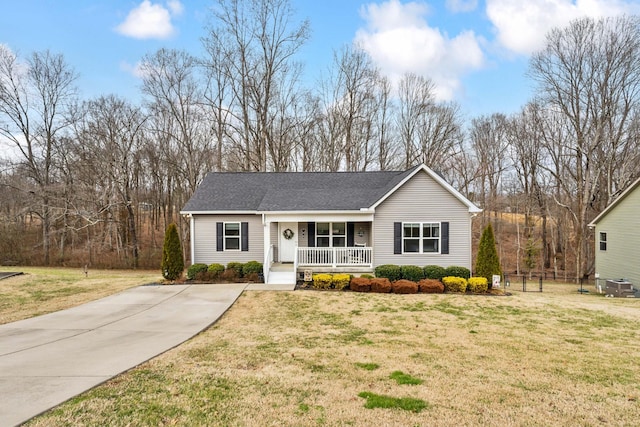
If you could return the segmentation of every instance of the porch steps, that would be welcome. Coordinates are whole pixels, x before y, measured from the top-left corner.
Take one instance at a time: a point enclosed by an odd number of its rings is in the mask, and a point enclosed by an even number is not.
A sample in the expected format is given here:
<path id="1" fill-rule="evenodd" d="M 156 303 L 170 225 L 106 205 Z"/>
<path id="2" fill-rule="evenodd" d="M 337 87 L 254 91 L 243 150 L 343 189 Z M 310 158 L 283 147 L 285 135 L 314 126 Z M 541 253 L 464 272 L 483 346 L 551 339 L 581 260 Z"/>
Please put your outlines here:
<path id="1" fill-rule="evenodd" d="M 273 270 L 269 273 L 268 278 L 267 285 L 295 285 L 296 281 L 296 276 L 294 271 L 273 271 Z"/>

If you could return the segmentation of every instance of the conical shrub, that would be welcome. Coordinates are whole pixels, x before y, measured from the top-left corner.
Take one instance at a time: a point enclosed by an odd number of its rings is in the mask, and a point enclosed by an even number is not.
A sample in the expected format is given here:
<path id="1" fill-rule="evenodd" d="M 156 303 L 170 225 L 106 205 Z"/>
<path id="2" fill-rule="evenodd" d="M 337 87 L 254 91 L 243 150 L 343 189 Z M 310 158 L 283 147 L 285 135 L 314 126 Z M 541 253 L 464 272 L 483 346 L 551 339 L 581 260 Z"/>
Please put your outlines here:
<path id="1" fill-rule="evenodd" d="M 475 276 L 487 278 L 489 288 L 491 288 L 493 275 L 501 275 L 500 261 L 498 256 L 494 234 L 490 222 L 483 231 L 479 244 L 475 270 Z"/>
<path id="2" fill-rule="evenodd" d="M 176 223 L 171 223 L 166 230 L 163 248 L 163 252 L 161 266 L 163 277 L 168 280 L 175 280 L 181 277 L 184 269 L 184 262 L 182 250 L 177 228 Z"/>

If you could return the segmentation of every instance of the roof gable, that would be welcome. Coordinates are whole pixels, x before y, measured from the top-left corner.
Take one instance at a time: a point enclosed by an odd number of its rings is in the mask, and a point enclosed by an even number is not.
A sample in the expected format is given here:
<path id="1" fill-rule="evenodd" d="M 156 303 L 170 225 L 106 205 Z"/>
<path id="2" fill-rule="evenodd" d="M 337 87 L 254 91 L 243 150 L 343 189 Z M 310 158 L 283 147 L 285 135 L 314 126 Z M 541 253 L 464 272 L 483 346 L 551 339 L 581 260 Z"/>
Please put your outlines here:
<path id="1" fill-rule="evenodd" d="M 638 178 L 624 191 L 612 202 L 598 215 L 587 225 L 590 227 L 594 227 L 605 217 L 621 202 L 638 187 L 640 186 L 640 178 Z"/>

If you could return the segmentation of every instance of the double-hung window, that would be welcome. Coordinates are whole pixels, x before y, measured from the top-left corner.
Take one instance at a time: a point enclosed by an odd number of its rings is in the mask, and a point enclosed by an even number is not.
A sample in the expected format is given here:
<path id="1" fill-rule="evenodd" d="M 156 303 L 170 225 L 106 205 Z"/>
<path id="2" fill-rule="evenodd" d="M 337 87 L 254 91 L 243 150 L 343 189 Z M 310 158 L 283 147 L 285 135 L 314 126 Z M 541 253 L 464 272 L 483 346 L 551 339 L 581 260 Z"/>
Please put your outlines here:
<path id="1" fill-rule="evenodd" d="M 600 232 L 599 235 L 599 247 L 600 251 L 606 251 L 607 249 L 607 233 L 605 232 Z"/>
<path id="2" fill-rule="evenodd" d="M 403 223 L 403 232 L 402 236 L 403 240 L 403 253 L 440 253 L 440 223 Z"/>
<path id="3" fill-rule="evenodd" d="M 240 244 L 241 236 L 241 224 L 238 222 L 225 222 L 224 225 L 224 250 L 240 250 L 241 248 Z"/>
<path id="4" fill-rule="evenodd" d="M 318 222 L 316 225 L 316 247 L 346 247 L 346 223 L 342 222 L 337 223 L 325 222 Z"/>

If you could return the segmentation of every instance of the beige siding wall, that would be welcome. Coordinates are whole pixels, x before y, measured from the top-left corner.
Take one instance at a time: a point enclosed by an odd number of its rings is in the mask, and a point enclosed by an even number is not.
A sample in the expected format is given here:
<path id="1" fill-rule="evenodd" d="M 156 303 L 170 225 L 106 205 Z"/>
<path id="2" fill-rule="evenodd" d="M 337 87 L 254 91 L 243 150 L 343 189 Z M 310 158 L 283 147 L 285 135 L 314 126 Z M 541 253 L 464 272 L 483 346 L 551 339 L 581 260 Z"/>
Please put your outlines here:
<path id="1" fill-rule="evenodd" d="M 254 260 L 260 262 L 264 262 L 264 254 L 263 227 L 260 215 L 194 215 L 194 234 L 192 238 L 194 241 L 195 254 L 194 259 L 196 263 L 219 263 L 225 265 L 230 261 L 245 262 Z M 216 222 L 248 222 L 249 236 L 249 251 L 216 251 Z"/>
<path id="2" fill-rule="evenodd" d="M 470 236 L 470 215 L 466 206 L 447 191 L 424 172 L 420 171 L 414 177 L 376 208 L 375 214 L 373 235 L 374 243 L 374 265 L 388 264 L 425 266 L 433 264 L 445 267 L 453 265 L 462 266 L 471 269 Z M 394 222 L 444 222 L 449 221 L 449 254 L 394 254 Z"/>
<path id="3" fill-rule="evenodd" d="M 596 226 L 595 244 L 596 260 L 596 271 L 602 279 L 622 278 L 630 280 L 637 287 L 640 283 L 640 221 L 637 216 L 640 211 L 640 187 L 638 187 L 609 212 Z M 601 251 L 599 245 L 599 232 L 607 232 L 607 251 Z"/>

